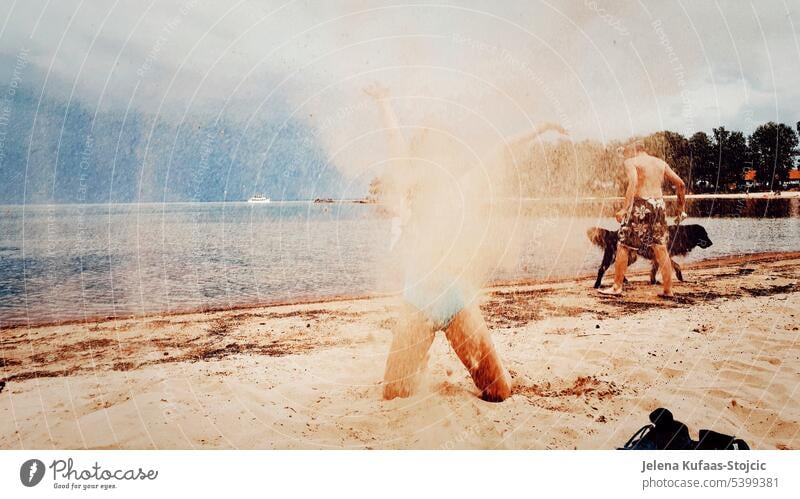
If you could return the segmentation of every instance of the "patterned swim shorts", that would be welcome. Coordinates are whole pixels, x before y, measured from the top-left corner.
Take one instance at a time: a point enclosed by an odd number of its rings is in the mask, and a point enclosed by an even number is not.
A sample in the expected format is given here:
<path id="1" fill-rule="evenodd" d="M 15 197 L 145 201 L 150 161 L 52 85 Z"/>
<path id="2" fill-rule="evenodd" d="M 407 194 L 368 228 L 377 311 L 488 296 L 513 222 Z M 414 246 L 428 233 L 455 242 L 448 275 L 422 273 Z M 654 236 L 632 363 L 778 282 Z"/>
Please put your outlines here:
<path id="1" fill-rule="evenodd" d="M 636 250 L 648 248 L 654 245 L 666 245 L 668 236 L 665 203 L 663 198 L 646 198 L 635 197 L 631 209 L 624 218 L 619 231 L 619 243 L 629 248 Z"/>

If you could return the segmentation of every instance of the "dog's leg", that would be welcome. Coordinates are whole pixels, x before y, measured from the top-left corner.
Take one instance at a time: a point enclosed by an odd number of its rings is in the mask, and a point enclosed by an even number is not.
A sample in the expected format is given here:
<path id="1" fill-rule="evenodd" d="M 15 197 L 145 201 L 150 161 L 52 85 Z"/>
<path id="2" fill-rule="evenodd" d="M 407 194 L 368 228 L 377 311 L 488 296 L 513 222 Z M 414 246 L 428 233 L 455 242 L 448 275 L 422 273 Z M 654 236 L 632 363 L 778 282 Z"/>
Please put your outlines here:
<path id="1" fill-rule="evenodd" d="M 673 260 L 671 260 L 672 266 L 676 273 L 677 278 L 682 282 L 684 281 L 682 273 L 682 270 L 679 264 Z"/>
<path id="2" fill-rule="evenodd" d="M 657 275 L 658 266 L 657 262 L 653 259 L 650 273 L 650 284 L 657 284 L 656 273 Z"/>
<path id="3" fill-rule="evenodd" d="M 600 267 L 598 271 L 596 280 L 594 284 L 594 288 L 599 288 L 601 285 L 602 279 L 609 266 L 605 263 L 605 259 Z"/>
<path id="4" fill-rule="evenodd" d="M 602 278 L 607 268 L 602 265 L 601 265 L 598 271 L 597 277 L 593 287 L 595 288 L 599 288 L 601 286 Z"/>
<path id="5" fill-rule="evenodd" d="M 602 279 L 607 269 L 611 266 L 614 261 L 615 257 L 615 248 L 606 248 L 602 262 L 599 268 L 596 281 L 593 288 L 599 288 L 601 285 Z"/>

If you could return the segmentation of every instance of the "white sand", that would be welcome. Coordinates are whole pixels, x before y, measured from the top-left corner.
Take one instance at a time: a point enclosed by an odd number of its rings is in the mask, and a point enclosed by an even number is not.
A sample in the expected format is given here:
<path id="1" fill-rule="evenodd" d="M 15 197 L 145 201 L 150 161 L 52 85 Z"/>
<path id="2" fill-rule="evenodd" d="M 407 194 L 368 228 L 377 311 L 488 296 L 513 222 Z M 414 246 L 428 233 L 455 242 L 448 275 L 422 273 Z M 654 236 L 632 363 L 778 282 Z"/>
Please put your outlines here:
<path id="1" fill-rule="evenodd" d="M 497 345 L 517 384 L 514 397 L 498 405 L 481 401 L 466 372 L 440 333 L 432 348 L 427 372 L 416 396 L 388 402 L 380 401 L 380 382 L 391 335 L 394 307 L 390 298 L 166 316 L 0 331 L 5 387 L 0 396 L 0 448 L 559 448 L 604 449 L 622 445 L 656 407 L 667 407 L 696 434 L 701 427 L 744 437 L 754 449 L 800 448 L 800 334 L 798 330 L 800 254 L 708 262 L 685 272 L 690 282 L 675 286 L 681 301 L 663 303 L 655 298 L 657 290 L 638 275 L 624 301 L 596 296 L 589 280 L 495 288 L 488 293 L 484 308 Z"/>

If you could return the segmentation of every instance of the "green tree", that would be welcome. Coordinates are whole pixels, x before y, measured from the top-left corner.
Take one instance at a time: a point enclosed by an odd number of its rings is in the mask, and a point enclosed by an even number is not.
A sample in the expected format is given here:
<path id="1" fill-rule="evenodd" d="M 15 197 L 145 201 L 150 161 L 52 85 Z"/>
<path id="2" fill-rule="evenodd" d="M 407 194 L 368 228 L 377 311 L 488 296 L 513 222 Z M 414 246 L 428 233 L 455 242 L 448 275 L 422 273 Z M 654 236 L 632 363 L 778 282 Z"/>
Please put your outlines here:
<path id="1" fill-rule="evenodd" d="M 722 127 L 713 129 L 713 146 L 716 157 L 717 173 L 714 184 L 717 190 L 723 191 L 728 190 L 735 189 L 737 183 L 742 179 L 748 159 L 748 149 L 746 140 L 742 132 L 735 131 L 731 132 Z"/>
<path id="2" fill-rule="evenodd" d="M 770 189 L 779 188 L 781 181 L 788 179 L 788 172 L 794 165 L 794 159 L 798 154 L 798 134 L 790 127 L 784 124 L 778 124 L 774 122 L 769 122 L 758 127 L 749 138 L 748 143 L 758 181 Z"/>
<path id="3" fill-rule="evenodd" d="M 799 121 L 797 122 L 796 123 L 796 128 L 798 136 L 799 139 L 800 137 L 800 121 Z M 796 168 L 800 169 L 800 159 L 798 159 L 798 163 Z"/>
<path id="4" fill-rule="evenodd" d="M 708 135 L 704 132 L 700 131 L 695 133 L 688 141 L 690 154 L 690 174 L 686 182 L 696 190 L 707 191 L 713 186 L 716 179 L 716 159 L 714 156 L 714 147 Z"/>
<path id="5" fill-rule="evenodd" d="M 665 159 L 670 165 L 673 170 L 683 179 L 689 179 L 691 175 L 691 157 L 689 143 L 687 139 L 682 135 L 676 132 L 664 131 L 664 138 L 667 144 L 667 155 Z"/>
<path id="6" fill-rule="evenodd" d="M 683 179 L 688 182 L 691 176 L 691 159 L 689 143 L 685 137 L 678 133 L 670 131 L 661 131 L 650 135 L 643 139 L 645 150 L 650 154 L 660 158 L 667 162 L 676 173 Z"/>

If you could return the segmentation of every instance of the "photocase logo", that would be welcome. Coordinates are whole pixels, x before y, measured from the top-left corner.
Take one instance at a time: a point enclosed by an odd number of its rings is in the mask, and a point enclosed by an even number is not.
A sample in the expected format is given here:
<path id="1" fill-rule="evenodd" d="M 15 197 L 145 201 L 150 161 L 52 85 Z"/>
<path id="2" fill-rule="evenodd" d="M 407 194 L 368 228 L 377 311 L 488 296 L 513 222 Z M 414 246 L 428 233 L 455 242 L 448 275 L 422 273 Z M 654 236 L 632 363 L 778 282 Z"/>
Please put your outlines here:
<path id="1" fill-rule="evenodd" d="M 43 462 L 37 459 L 30 459 L 23 463 L 20 469 L 20 479 L 23 485 L 27 487 L 33 487 L 40 483 L 40 482 L 44 476 L 45 470 L 45 466 Z"/>

